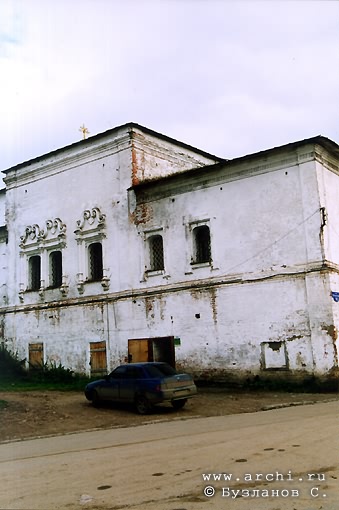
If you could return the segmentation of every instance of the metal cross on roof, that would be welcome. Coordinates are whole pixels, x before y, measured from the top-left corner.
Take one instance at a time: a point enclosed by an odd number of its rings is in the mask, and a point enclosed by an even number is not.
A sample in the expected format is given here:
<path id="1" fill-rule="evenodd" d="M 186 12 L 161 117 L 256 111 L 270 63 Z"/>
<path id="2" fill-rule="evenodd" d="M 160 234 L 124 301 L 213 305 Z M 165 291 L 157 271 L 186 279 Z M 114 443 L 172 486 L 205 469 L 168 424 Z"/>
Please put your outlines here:
<path id="1" fill-rule="evenodd" d="M 79 131 L 81 131 L 83 135 L 83 139 L 86 139 L 86 136 L 91 133 L 89 131 L 85 126 L 84 123 L 81 127 L 80 125 Z"/>

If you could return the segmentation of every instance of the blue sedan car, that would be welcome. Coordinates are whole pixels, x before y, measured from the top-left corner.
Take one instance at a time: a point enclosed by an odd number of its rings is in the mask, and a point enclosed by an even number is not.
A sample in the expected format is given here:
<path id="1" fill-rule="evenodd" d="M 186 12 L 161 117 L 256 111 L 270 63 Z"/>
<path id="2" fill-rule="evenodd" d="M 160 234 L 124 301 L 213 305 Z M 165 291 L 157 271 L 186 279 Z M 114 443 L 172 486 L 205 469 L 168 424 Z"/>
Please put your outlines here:
<path id="1" fill-rule="evenodd" d="M 178 373 L 167 363 L 159 362 L 146 362 L 144 363 L 131 363 L 118 366 L 116 369 L 102 379 L 94 381 L 88 384 L 85 389 L 85 395 L 87 399 L 97 406 L 103 401 L 121 402 L 134 404 L 139 414 L 147 414 L 153 406 L 160 403 L 169 402 L 175 409 L 179 409 L 183 407 L 189 398 L 193 397 L 197 392 L 197 388 L 190 374 Z"/>

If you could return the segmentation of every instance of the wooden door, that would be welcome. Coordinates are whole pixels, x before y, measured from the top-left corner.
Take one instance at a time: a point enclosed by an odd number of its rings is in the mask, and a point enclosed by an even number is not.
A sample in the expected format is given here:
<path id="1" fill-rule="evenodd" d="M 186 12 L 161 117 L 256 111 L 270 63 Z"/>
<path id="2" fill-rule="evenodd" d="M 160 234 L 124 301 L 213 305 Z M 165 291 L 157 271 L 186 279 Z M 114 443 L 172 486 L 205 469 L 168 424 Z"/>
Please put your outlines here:
<path id="1" fill-rule="evenodd" d="M 166 362 L 175 368 L 175 360 L 174 337 L 159 337 L 155 338 L 135 339 L 128 340 L 128 362 L 144 362 L 157 361 Z"/>
<path id="2" fill-rule="evenodd" d="M 132 339 L 128 340 L 128 358 L 129 362 L 144 362 L 153 361 L 152 348 L 151 350 L 150 339 Z"/>
<path id="3" fill-rule="evenodd" d="M 43 366 L 44 358 L 43 347 L 43 343 L 31 343 L 33 344 L 29 344 L 29 368 L 36 369 L 42 368 Z"/>
<path id="4" fill-rule="evenodd" d="M 106 346 L 106 342 L 105 341 L 101 342 L 90 342 L 90 356 L 91 376 L 101 376 L 107 374 L 107 367 Z"/>

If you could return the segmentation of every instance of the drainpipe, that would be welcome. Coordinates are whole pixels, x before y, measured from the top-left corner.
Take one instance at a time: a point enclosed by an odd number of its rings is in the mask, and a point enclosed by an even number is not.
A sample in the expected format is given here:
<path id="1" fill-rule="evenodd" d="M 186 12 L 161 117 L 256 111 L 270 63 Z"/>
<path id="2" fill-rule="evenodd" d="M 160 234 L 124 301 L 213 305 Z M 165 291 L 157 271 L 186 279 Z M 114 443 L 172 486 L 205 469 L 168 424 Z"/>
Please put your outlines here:
<path id="1" fill-rule="evenodd" d="M 108 301 L 106 301 L 106 318 L 107 336 L 107 340 L 106 359 L 106 365 L 108 370 L 106 371 L 110 372 L 111 371 L 110 360 L 110 329 L 109 314 Z"/>
<path id="2" fill-rule="evenodd" d="M 325 264 L 325 259 L 326 261 L 325 254 L 325 227 L 327 224 L 328 219 L 327 212 L 325 207 L 320 207 L 320 217 L 321 221 L 319 237 L 320 239 L 320 244 L 321 250 L 323 267 Z"/>

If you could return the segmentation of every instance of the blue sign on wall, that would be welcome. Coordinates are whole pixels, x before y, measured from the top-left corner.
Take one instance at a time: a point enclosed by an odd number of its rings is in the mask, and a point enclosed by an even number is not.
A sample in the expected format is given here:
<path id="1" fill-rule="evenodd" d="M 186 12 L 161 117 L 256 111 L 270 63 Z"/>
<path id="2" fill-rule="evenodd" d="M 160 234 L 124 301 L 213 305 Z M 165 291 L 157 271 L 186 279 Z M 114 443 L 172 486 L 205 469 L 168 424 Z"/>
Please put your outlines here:
<path id="1" fill-rule="evenodd" d="M 335 302 L 339 302 L 339 292 L 335 292 L 333 290 L 331 293 L 332 297 Z"/>

